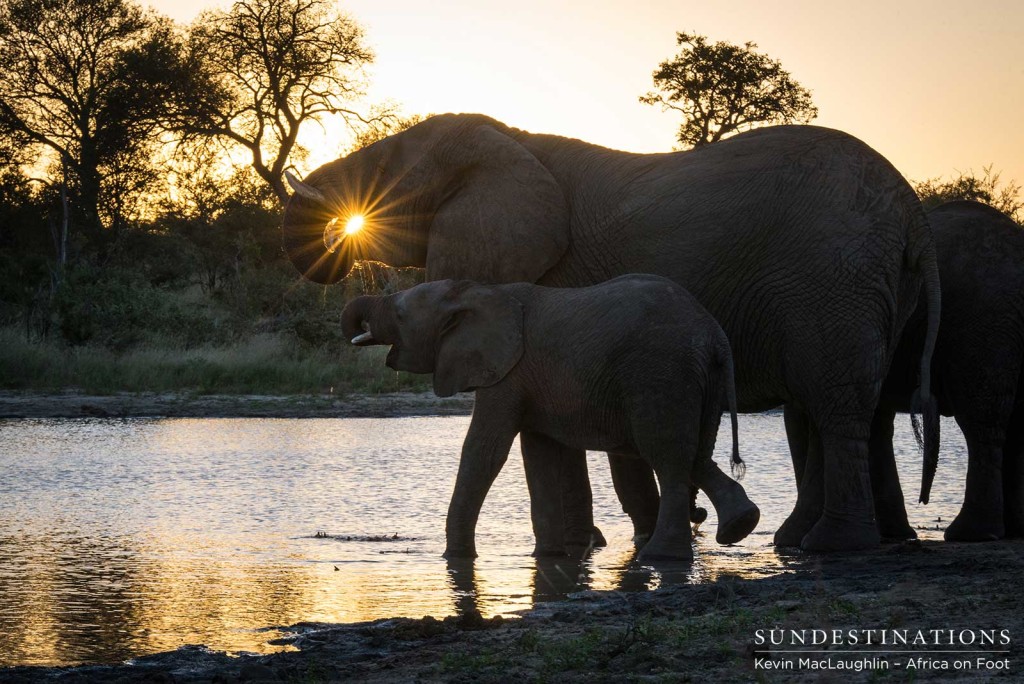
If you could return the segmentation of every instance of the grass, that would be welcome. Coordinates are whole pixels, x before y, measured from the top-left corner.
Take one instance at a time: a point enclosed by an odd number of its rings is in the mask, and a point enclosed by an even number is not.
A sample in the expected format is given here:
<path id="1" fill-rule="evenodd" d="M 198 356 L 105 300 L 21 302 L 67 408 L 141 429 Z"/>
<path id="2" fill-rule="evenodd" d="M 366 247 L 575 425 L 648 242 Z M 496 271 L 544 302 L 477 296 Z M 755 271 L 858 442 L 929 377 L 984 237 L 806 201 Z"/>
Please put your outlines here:
<path id="1" fill-rule="evenodd" d="M 429 390 L 431 378 L 392 371 L 384 365 L 387 348 L 358 349 L 345 344 L 334 349 L 305 349 L 281 335 L 257 335 L 230 345 L 191 348 L 144 346 L 118 353 L 102 347 L 86 346 L 73 347 L 49 340 L 27 342 L 23 332 L 10 328 L 0 329 L 0 389 L 45 392 L 75 390 L 93 394 L 108 394 L 118 392 L 192 392 L 202 394 L 315 394 L 376 393 Z"/>

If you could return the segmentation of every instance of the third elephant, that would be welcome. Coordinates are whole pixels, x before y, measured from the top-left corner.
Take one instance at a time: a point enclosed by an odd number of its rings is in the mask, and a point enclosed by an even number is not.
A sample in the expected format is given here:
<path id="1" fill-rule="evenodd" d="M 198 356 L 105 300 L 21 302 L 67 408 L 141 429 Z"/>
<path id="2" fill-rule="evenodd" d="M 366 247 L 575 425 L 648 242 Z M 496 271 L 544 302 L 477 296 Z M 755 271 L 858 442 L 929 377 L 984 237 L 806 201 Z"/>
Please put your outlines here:
<path id="1" fill-rule="evenodd" d="M 796 406 L 821 439 L 824 461 L 824 487 L 802 490 L 796 512 L 776 541 L 815 550 L 865 548 L 878 543 L 868 464 L 868 438 L 880 388 L 904 325 L 921 299 L 927 299 L 928 339 L 933 342 L 939 315 L 938 278 L 931 232 L 914 190 L 886 160 L 859 140 L 838 131 L 808 126 L 770 126 L 687 152 L 635 155 L 559 136 L 527 133 L 481 115 L 439 115 L 311 172 L 296 188 L 284 212 L 284 248 L 304 276 L 325 284 L 342 278 L 357 259 L 373 259 L 397 266 L 425 266 L 427 280 L 451 278 L 496 283 L 528 281 L 558 287 L 583 287 L 631 272 L 667 276 L 689 290 L 723 327 L 734 352 L 740 410 L 760 411 L 783 404 Z M 616 489 L 639 534 L 651 533 L 659 506 L 651 472 L 612 458 Z M 568 537 L 592 529 L 589 488 L 582 451 L 564 449 L 545 458 L 564 458 L 563 513 Z M 353 214 L 366 218 L 359 232 L 338 229 Z M 934 443 L 938 417 L 926 413 L 926 437 Z M 920 362 L 928 383 L 929 353 Z"/>
<path id="2" fill-rule="evenodd" d="M 1008 216 L 988 206 L 973 201 L 955 201 L 933 208 L 928 215 L 935 236 L 943 295 L 941 324 L 935 351 L 932 379 L 942 415 L 954 416 L 966 439 L 969 457 L 965 497 L 960 512 L 945 531 L 947 541 L 982 541 L 1024 536 L 1024 230 Z M 872 470 L 880 527 L 885 536 L 904 538 L 915 536 L 909 525 L 895 467 L 892 442 L 894 412 L 908 410 L 925 332 L 925 312 L 919 309 L 912 318 L 900 344 L 885 386 L 871 441 Z M 921 495 L 927 502 L 927 489 Z"/>

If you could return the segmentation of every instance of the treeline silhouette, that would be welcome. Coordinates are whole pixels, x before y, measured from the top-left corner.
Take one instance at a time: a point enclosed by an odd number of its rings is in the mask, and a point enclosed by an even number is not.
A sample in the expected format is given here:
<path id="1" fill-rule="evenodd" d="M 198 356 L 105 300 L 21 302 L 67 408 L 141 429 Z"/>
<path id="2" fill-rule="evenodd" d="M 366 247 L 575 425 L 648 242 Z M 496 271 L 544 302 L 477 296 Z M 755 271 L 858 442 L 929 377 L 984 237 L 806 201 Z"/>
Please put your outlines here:
<path id="1" fill-rule="evenodd" d="M 301 280 L 280 250 L 280 210 L 287 196 L 282 176 L 290 161 L 304 157 L 298 134 L 303 126 L 329 115 L 343 117 L 362 145 L 389 133 L 401 120 L 386 108 L 364 106 L 364 66 L 373 60 L 359 25 L 326 0 L 241 0 L 228 9 L 203 12 L 190 26 L 181 26 L 128 0 L 5 0 L 0 3 L 0 253 L 0 315 L 6 352 L 0 352 L 0 386 L 8 388 L 82 386 L 92 390 L 197 388 L 212 391 L 323 391 L 357 381 L 345 364 L 336 318 L 348 296 L 409 286 L 418 276 L 368 264 L 342 287 L 327 290 Z M 294 382 L 259 368 L 274 363 L 293 366 Z M 371 383 L 397 388 L 410 382 L 377 373 Z"/>
<path id="2" fill-rule="evenodd" d="M 330 116 L 347 122 L 353 143 L 339 155 L 419 122 L 421 116 L 399 117 L 393 107 L 367 105 L 365 68 L 374 58 L 359 24 L 328 0 L 245 0 L 200 14 L 191 25 L 180 25 L 129 0 L 0 0 L 0 303 L 0 388 L 257 392 L 315 392 L 426 387 L 422 379 L 387 372 L 374 354 L 353 355 L 336 322 L 345 301 L 356 294 L 400 290 L 422 279 L 422 272 L 364 263 L 340 287 L 324 288 L 302 280 L 280 250 L 280 211 L 288 196 L 283 177 L 288 166 L 305 158 L 299 131 Z M 751 50 L 680 34 L 683 53 L 661 65 L 666 102 L 685 114 L 687 98 L 701 99 L 705 72 L 749 75 L 735 86 L 749 97 L 763 98 L 764 83 L 789 78 L 776 62 Z M 1020 218 L 1016 184 L 1001 188 L 989 167 L 983 176 L 964 175 L 952 182 L 930 180 L 917 187 L 932 200 L 965 197 L 987 201 Z M 792 82 L 793 108 L 761 106 L 762 115 L 743 126 L 813 117 L 809 94 Z M 725 107 L 722 122 L 705 121 L 698 128 L 728 133 L 735 112 Z"/>

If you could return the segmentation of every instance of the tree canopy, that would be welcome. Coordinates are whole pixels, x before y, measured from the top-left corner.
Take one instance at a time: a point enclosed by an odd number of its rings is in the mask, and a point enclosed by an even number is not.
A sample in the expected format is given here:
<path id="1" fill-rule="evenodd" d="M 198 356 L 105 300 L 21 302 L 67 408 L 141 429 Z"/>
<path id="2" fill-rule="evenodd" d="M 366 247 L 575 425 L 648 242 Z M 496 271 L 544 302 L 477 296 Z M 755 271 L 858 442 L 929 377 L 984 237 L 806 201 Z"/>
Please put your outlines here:
<path id="1" fill-rule="evenodd" d="M 958 200 L 972 200 L 987 204 L 1008 215 L 1019 224 L 1024 224 L 1024 200 L 1020 196 L 1020 187 L 1014 180 L 1002 185 L 999 172 L 993 172 L 992 165 L 984 167 L 980 176 L 972 171 L 959 173 L 956 178 L 946 181 L 935 178 L 914 183 L 914 188 L 926 209 L 931 209 L 947 202 Z"/>
<path id="2" fill-rule="evenodd" d="M 706 36 L 679 32 L 676 43 L 683 48 L 677 55 L 661 63 L 653 75 L 655 90 L 639 97 L 640 102 L 680 112 L 684 118 L 677 135 L 678 142 L 685 147 L 697 147 L 718 141 L 731 134 L 765 124 L 808 123 L 816 117 L 818 112 L 811 99 L 811 93 L 792 78 L 779 61 L 756 51 L 757 45 L 749 41 L 741 46 L 721 41 L 710 43 Z"/>
<path id="3" fill-rule="evenodd" d="M 254 170 L 273 190 L 283 205 L 289 195 L 282 177 L 292 155 L 298 151 L 298 135 L 303 124 L 332 114 L 359 121 L 367 120 L 352 107 L 353 101 L 363 95 L 362 68 L 373 61 L 373 54 L 364 43 L 363 30 L 354 20 L 338 12 L 329 0 L 237 0 L 228 11 L 215 10 L 202 13 L 193 26 L 190 43 L 191 63 L 201 72 L 208 85 L 195 91 L 191 107 L 183 111 L 177 127 L 187 135 L 215 137 L 248 150 Z"/>
<path id="4" fill-rule="evenodd" d="M 42 149 L 59 169 L 56 174 L 76 223 L 92 238 L 100 236 L 103 227 L 117 226 L 123 217 L 125 198 L 142 183 L 150 152 L 172 88 L 185 72 L 178 70 L 173 30 L 169 24 L 148 14 L 130 0 L 11 0 L 0 4 L 0 61 L 5 65 L 0 74 L 0 129 L 21 142 Z"/>

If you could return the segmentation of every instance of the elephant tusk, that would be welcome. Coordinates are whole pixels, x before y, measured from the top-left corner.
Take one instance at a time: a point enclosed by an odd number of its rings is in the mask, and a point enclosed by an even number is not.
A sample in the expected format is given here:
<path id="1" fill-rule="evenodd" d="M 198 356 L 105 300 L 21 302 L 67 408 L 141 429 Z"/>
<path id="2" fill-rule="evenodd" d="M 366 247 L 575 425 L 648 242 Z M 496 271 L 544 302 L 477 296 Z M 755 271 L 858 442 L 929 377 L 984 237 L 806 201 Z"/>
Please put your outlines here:
<path id="1" fill-rule="evenodd" d="M 360 345 L 369 342 L 373 341 L 373 337 L 371 332 L 367 331 L 351 339 L 351 343 L 354 345 Z"/>
<path id="2" fill-rule="evenodd" d="M 322 204 L 327 204 L 327 200 L 324 194 L 316 188 L 299 180 L 290 170 L 285 170 L 285 176 L 287 181 L 297 195 Z"/>

